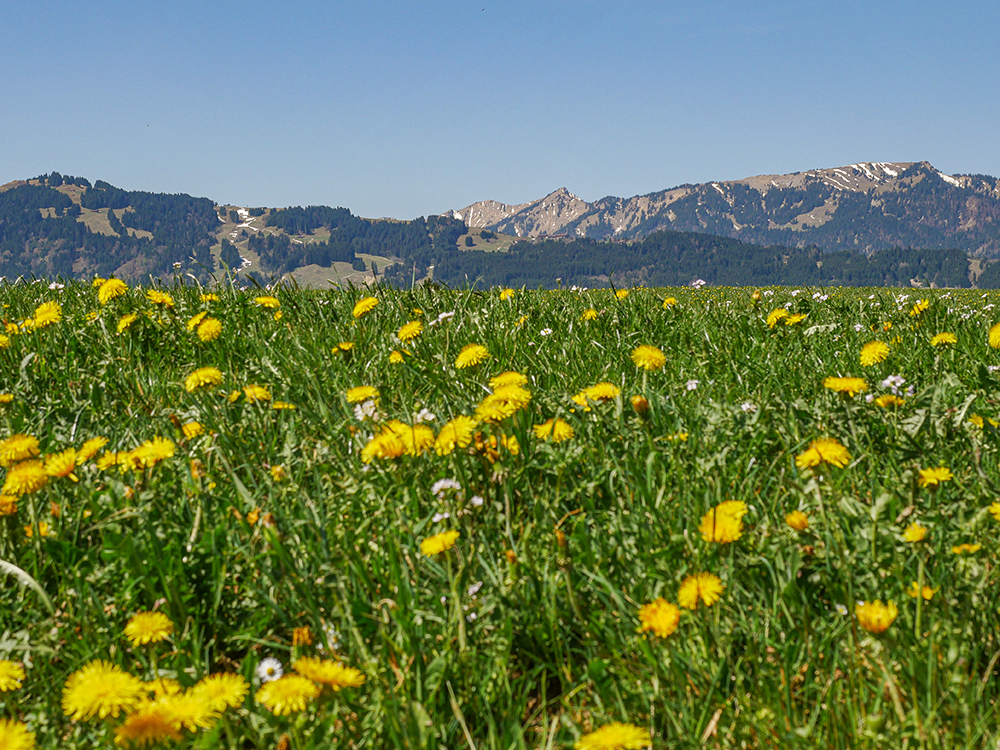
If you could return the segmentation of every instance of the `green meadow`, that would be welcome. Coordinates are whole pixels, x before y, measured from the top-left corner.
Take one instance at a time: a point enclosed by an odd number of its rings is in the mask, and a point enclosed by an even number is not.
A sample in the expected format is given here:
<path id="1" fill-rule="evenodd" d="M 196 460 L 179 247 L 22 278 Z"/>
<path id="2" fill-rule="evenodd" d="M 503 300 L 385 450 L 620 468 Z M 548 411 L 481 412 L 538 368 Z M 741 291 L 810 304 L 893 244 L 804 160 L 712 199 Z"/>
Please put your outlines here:
<path id="1" fill-rule="evenodd" d="M 732 288 L 526 291 L 445 289 L 247 290 L 38 283 L 4 286 L 0 373 L 0 748 L 60 747 L 556 749 L 667 748 L 984 748 L 997 743 L 1000 687 L 1000 496 L 1000 328 L 1000 294 L 972 290 Z"/>

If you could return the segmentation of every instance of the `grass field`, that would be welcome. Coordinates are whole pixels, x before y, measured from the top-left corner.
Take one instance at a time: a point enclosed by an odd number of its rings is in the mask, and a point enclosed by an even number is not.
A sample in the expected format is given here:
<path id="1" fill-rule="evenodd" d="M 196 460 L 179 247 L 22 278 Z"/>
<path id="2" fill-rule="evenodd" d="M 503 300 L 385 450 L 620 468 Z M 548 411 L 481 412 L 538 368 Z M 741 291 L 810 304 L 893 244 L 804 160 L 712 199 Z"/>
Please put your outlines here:
<path id="1" fill-rule="evenodd" d="M 398 748 L 984 748 L 997 743 L 1000 643 L 998 456 L 1000 407 L 1000 295 L 972 291 L 731 289 L 465 292 L 438 288 L 246 291 L 175 286 L 154 290 L 72 283 L 2 286 L 6 333 L 0 340 L 0 462 L 5 468 L 0 514 L 0 747 Z"/>

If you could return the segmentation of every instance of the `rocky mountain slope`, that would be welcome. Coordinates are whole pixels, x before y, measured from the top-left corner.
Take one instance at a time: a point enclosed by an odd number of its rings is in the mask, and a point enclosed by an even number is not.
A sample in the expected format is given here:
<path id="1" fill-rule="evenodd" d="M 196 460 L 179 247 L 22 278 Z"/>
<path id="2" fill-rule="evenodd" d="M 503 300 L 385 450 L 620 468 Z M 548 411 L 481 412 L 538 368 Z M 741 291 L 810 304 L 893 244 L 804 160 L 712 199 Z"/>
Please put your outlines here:
<path id="1" fill-rule="evenodd" d="M 444 213 L 473 226 L 525 237 L 561 233 L 595 239 L 638 239 L 661 229 L 709 233 L 761 244 L 873 251 L 895 247 L 957 248 L 982 257 L 1000 257 L 1000 180 L 984 175 L 945 175 L 926 162 L 901 163 L 865 162 L 834 168 L 683 186 L 632 198 L 605 197 L 590 204 L 562 188 L 541 199 L 516 206 L 487 200 Z"/>

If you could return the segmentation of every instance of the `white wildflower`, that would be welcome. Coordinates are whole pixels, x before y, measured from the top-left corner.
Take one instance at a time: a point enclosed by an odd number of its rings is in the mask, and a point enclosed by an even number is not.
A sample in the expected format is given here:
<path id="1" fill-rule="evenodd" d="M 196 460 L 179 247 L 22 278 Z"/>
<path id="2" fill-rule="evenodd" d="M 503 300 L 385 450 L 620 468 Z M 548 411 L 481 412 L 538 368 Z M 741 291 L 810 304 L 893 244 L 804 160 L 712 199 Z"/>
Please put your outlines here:
<path id="1" fill-rule="evenodd" d="M 277 659 L 273 657 L 266 657 L 258 665 L 256 672 L 257 677 L 263 682 L 267 682 L 281 678 L 283 674 L 283 668 L 281 662 Z"/>
<path id="2" fill-rule="evenodd" d="M 457 491 L 461 490 L 461 486 L 460 483 L 453 479 L 448 478 L 439 480 L 432 485 L 431 492 L 439 499 L 441 499 L 445 491 L 450 489 Z"/>

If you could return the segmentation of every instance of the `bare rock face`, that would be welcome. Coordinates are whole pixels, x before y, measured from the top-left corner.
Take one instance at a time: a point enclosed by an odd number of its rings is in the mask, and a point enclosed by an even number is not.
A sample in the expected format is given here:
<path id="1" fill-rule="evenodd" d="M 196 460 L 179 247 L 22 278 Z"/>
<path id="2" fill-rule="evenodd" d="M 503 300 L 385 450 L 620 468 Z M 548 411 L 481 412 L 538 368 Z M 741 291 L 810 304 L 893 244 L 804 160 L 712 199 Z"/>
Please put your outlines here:
<path id="1" fill-rule="evenodd" d="M 950 247 L 986 256 L 1000 255 L 1000 181 L 984 175 L 945 175 L 926 162 L 862 162 L 849 165 L 781 175 L 763 175 L 734 180 L 682 186 L 642 196 L 628 198 L 606 197 L 590 204 L 562 188 L 537 201 L 514 205 L 486 200 L 446 214 L 474 226 L 524 237 L 559 234 L 600 239 L 637 239 L 662 229 L 703 232 L 757 243 L 873 251 L 893 247 Z"/>

